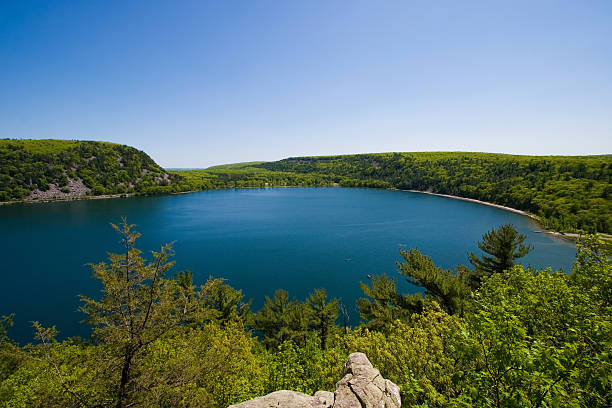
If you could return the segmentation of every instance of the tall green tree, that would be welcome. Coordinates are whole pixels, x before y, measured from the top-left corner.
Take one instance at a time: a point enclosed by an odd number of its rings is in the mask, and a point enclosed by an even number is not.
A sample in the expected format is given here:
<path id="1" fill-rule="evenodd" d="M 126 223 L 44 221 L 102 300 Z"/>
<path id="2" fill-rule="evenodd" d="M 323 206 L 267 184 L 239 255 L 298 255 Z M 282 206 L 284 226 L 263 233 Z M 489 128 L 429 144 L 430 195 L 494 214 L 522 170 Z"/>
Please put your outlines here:
<path id="1" fill-rule="evenodd" d="M 369 285 L 360 282 L 360 286 L 367 298 L 361 298 L 357 300 L 357 307 L 361 318 L 366 322 L 365 324 L 368 328 L 380 331 L 385 331 L 396 319 L 407 323 L 413 313 L 421 313 L 423 309 L 423 300 L 421 294 L 408 295 L 397 293 L 397 280 L 388 278 L 384 273 L 383 275 L 373 277 Z"/>
<path id="2" fill-rule="evenodd" d="M 275 347 L 289 338 L 289 330 L 288 317 L 291 304 L 288 292 L 278 288 L 271 299 L 266 295 L 264 305 L 260 311 L 255 315 L 255 327 L 263 336 L 263 342 L 269 347 Z"/>
<path id="3" fill-rule="evenodd" d="M 245 302 L 242 290 L 238 290 L 225 283 L 225 280 L 221 278 L 214 279 L 211 277 L 203 287 L 200 293 L 200 303 L 206 313 L 205 321 L 211 320 L 215 321 L 223 326 L 232 321 L 240 321 L 245 325 L 250 323 L 252 319 L 252 314 L 250 310 L 251 300 Z"/>
<path id="4" fill-rule="evenodd" d="M 399 273 L 407 277 L 408 283 L 425 288 L 425 296 L 427 300 L 435 300 L 448 314 L 463 314 L 466 304 L 470 297 L 471 291 L 469 286 L 466 281 L 467 270 L 463 267 L 458 268 L 458 272 L 454 273 L 436 266 L 430 257 L 422 254 L 416 249 L 411 249 L 408 251 L 401 251 L 404 262 L 398 263 Z"/>
<path id="5" fill-rule="evenodd" d="M 327 297 L 325 289 L 316 289 L 308 298 L 306 302 L 308 308 L 310 312 L 311 324 L 315 330 L 319 333 L 322 349 L 326 348 L 327 339 L 330 332 L 333 327 L 338 316 L 338 300 L 334 298 L 328 302 L 326 301 Z"/>
<path id="6" fill-rule="evenodd" d="M 470 263 L 474 266 L 475 270 L 470 279 L 473 288 L 477 288 L 480 284 L 483 278 L 509 269 L 515 265 L 515 260 L 523 257 L 530 252 L 531 247 L 523 244 L 526 238 L 525 234 L 519 234 L 515 228 L 509 224 L 505 224 L 496 229 L 489 231 L 483 235 L 482 241 L 478 242 L 478 246 L 485 254 L 480 257 L 471 252 L 469 256 Z"/>
<path id="7" fill-rule="evenodd" d="M 263 336 L 263 342 L 269 349 L 274 349 L 284 342 L 290 340 L 299 345 L 304 345 L 309 328 L 310 319 L 308 311 L 304 303 L 300 303 L 295 299 L 290 300 L 288 292 L 282 289 L 277 289 L 272 298 L 266 296 L 264 305 L 260 311 L 255 315 L 255 327 Z"/>
<path id="8" fill-rule="evenodd" d="M 483 277 L 506 270 L 514 265 L 515 259 L 522 257 L 530 251 L 530 247 L 522 244 L 526 237 L 519 233 L 510 225 L 504 225 L 485 234 L 478 244 L 479 248 L 488 254 L 480 258 L 470 253 L 470 259 L 476 270 L 469 270 L 465 265 L 458 265 L 456 272 L 446 270 L 435 265 L 431 258 L 421 253 L 416 249 L 400 252 L 404 262 L 398 262 L 398 272 L 407 277 L 408 282 L 425 290 L 425 299 L 419 294 L 408 296 L 397 293 L 396 282 L 383 275 L 373 279 L 370 287 L 360 282 L 362 290 L 371 299 L 358 299 L 357 304 L 361 316 L 369 327 L 382 330 L 396 319 L 407 321 L 412 313 L 420 313 L 424 302 L 436 301 L 447 313 L 463 315 L 472 298 L 473 291 L 479 287 Z"/>
<path id="9" fill-rule="evenodd" d="M 140 235 L 124 220 L 120 226 L 112 225 L 122 238 L 123 254 L 109 254 L 109 263 L 103 262 L 91 265 L 95 279 L 101 280 L 103 287 L 101 300 L 96 300 L 81 295 L 81 299 L 84 304 L 81 309 L 87 316 L 86 321 L 93 326 L 93 338 L 104 346 L 108 352 L 108 357 L 115 362 L 120 374 L 116 389 L 116 408 L 129 407 L 132 394 L 137 391 L 134 385 L 134 378 L 147 346 L 187 320 L 195 305 L 189 303 L 189 297 L 182 294 L 183 288 L 175 279 L 165 279 L 166 274 L 175 263 L 168 260 L 174 255 L 170 244 L 161 247 L 159 252 L 152 251 L 152 261 L 146 261 L 141 255 L 141 251 L 133 246 Z"/>

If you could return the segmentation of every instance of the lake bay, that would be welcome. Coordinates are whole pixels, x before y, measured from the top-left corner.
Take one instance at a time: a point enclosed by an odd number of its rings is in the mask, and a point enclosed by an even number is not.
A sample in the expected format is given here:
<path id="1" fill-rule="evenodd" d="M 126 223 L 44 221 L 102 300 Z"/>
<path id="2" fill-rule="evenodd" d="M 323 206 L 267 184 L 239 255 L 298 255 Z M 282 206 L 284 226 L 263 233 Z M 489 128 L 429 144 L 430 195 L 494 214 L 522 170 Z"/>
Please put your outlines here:
<path id="1" fill-rule="evenodd" d="M 226 278 L 227 282 L 253 300 L 252 310 L 257 311 L 263 304 L 264 296 L 271 296 L 278 287 L 287 290 L 291 296 L 302 300 L 315 288 L 326 288 L 329 296 L 341 298 L 346 305 L 353 325 L 359 322 L 355 304 L 356 299 L 363 296 L 358 283 L 368 281 L 367 275 L 387 274 L 398 279 L 404 293 L 417 291 L 395 272 L 401 249 L 416 248 L 431 257 L 437 265 L 454 270 L 457 264 L 468 264 L 468 252 L 480 253 L 476 245 L 486 231 L 509 222 L 527 237 L 526 243 L 535 249 L 519 262 L 537 268 L 551 267 L 569 272 L 576 252 L 574 244 L 536 231 L 540 228 L 526 216 L 475 203 L 416 193 L 384 190 L 332 188 L 272 188 L 267 189 L 223 190 L 177 195 L 10 205 L 0 207 L 0 230 L 1 278 L 0 315 L 15 313 L 15 325 L 9 332 L 10 337 L 23 343 L 32 340 L 31 321 L 37 320 L 46 325 L 56 325 L 62 336 L 88 336 L 89 327 L 81 322 L 83 315 L 75 310 L 79 307 L 78 293 L 99 298 L 100 285 L 92 276 L 88 263 L 106 261 L 106 252 L 121 252 L 120 238 L 110 226 L 110 222 L 119 223 L 124 215 L 142 235 L 136 246 L 146 254 L 168 242 L 173 242 L 176 254 L 174 272 L 186 269 L 193 271 L 195 284 L 204 283 L 209 276 Z"/>

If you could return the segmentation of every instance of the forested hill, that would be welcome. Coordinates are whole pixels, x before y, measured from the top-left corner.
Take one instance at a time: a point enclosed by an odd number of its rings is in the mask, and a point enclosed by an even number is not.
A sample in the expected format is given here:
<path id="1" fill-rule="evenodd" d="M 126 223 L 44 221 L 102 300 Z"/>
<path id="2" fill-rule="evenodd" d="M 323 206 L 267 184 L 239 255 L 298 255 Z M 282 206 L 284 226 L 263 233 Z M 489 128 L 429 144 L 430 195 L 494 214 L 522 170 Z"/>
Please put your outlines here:
<path id="1" fill-rule="evenodd" d="M 188 188 L 180 185 L 181 177 L 175 174 L 169 174 L 152 160 L 147 154 L 132 147 L 105 142 L 57 140 L 24 140 L 2 139 L 0 143 L 0 201 L 58 199 L 82 196 L 133 193 L 156 193 L 178 191 Z"/>
<path id="2" fill-rule="evenodd" d="M 273 162 L 254 162 L 188 171 L 165 171 L 145 153 L 129 146 L 103 142 L 55 140 L 23 140 L 1 139 L 0 144 L 0 201 L 56 199 L 113 194 L 138 193 L 144 194 L 240 187 L 341 185 L 347 187 L 394 188 L 427 191 L 476 199 L 520 209 L 538 216 L 545 228 L 562 231 L 612 232 L 612 155 L 586 156 L 525 156 L 498 154 L 449 152 L 361 154 L 337 156 L 295 157 Z"/>
<path id="3" fill-rule="evenodd" d="M 586 156 L 525 156 L 482 153 L 433 152 L 429 153 L 392 153 L 290 158 L 274 162 L 252 164 L 250 166 L 276 172 L 289 172 L 293 174 L 309 174 L 315 176 L 329 176 L 342 186 L 358 186 L 420 190 L 453 195 L 491 202 L 523 210 L 538 215 L 546 228 L 564 231 L 580 230 L 609 233 L 612 229 L 612 155 Z"/>

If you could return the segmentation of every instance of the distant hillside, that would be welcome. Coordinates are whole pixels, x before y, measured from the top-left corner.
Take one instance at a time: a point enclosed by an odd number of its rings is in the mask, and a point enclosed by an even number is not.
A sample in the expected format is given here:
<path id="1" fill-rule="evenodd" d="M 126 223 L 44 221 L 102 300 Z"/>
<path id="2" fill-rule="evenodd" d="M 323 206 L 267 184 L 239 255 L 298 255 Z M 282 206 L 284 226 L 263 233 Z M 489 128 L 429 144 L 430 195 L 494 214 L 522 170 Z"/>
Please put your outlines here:
<path id="1" fill-rule="evenodd" d="M 394 188 L 447 194 L 490 202 L 519 209 L 537 215 L 545 228 L 560 231 L 583 231 L 608 233 L 612 231 L 612 155 L 586 156 L 525 156 L 483 153 L 439 152 L 393 153 L 311 157 L 295 157 L 273 162 L 254 162 L 212 167 L 204 170 L 174 172 L 185 177 L 192 190 L 219 188 L 279 186 L 310 186 L 337 185 L 349 187 Z"/>
<path id="2" fill-rule="evenodd" d="M 146 153 L 128 146 L 105 142 L 56 140 L 24 140 L 2 139 L 0 143 L 0 201 L 62 199 L 84 196 L 93 196 L 113 194 L 140 193 L 146 194 L 179 191 L 186 189 L 186 185 L 181 185 L 182 177 L 168 173 L 154 162 Z"/>
<path id="3" fill-rule="evenodd" d="M 271 171 L 257 166 L 266 164 L 264 162 L 249 162 L 215 166 L 206 169 L 192 170 L 169 170 L 170 173 L 178 175 L 184 178 L 185 182 L 189 184 L 189 190 L 195 191 L 202 190 L 237 188 L 276 187 L 306 187 L 329 186 L 334 184 L 332 176 L 315 174 L 308 174 L 296 173 L 285 171 Z"/>
<path id="4" fill-rule="evenodd" d="M 610 232 L 612 228 L 612 155 L 584 156 L 527 156 L 481 153 L 439 152 L 422 153 L 395 153 L 291 158 L 275 162 L 264 163 L 256 166 L 271 171 L 279 171 L 303 174 L 331 175 L 343 186 L 361 186 L 421 190 L 482 200 L 527 211 L 538 216 L 545 227 L 562 231 L 581 230 L 593 232 Z"/>
<path id="5" fill-rule="evenodd" d="M 0 139 L 0 201 L 62 199 L 74 197 L 132 193 L 146 194 L 229 188 L 288 186 L 331 186 L 389 188 L 426 191 L 482 200 L 526 211 L 537 216 L 545 228 L 560 231 L 612 232 L 612 155 L 584 156 L 527 156 L 481 153 L 441 152 L 360 154 L 339 156 L 295 157 L 273 162 L 253 162 L 216 166 L 202 170 L 164 170 L 145 153 L 128 146 L 104 142 L 52 140 L 18 140 Z"/>

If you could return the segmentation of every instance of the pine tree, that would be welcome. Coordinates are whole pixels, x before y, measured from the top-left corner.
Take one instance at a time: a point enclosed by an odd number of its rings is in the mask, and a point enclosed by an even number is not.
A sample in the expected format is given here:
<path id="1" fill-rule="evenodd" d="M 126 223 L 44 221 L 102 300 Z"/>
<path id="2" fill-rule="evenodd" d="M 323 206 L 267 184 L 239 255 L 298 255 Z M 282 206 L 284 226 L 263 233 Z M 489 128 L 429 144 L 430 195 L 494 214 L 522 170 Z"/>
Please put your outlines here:
<path id="1" fill-rule="evenodd" d="M 273 298 L 266 296 L 264 305 L 260 311 L 255 315 L 255 325 L 258 331 L 264 336 L 263 343 L 270 348 L 275 348 L 283 342 L 291 338 L 290 325 L 289 318 L 290 314 L 290 310 L 294 304 L 289 298 L 288 292 L 281 289 L 275 291 Z"/>
<path id="2" fill-rule="evenodd" d="M 388 278 L 385 273 L 381 275 L 373 277 L 369 286 L 361 282 L 360 286 L 367 298 L 361 298 L 357 300 L 357 307 L 361 318 L 365 321 L 368 328 L 380 331 L 384 331 L 392 323 L 396 320 L 408 321 L 413 313 L 421 313 L 423 309 L 423 302 L 421 294 L 407 295 L 397 293 L 396 280 Z"/>
<path id="3" fill-rule="evenodd" d="M 331 329 L 335 325 L 335 321 L 338 316 L 338 300 L 334 298 L 326 304 L 326 297 L 327 297 L 325 289 L 316 289 L 309 297 L 306 303 L 310 312 L 311 322 L 313 328 L 319 332 L 321 344 L 321 349 L 325 349 L 326 347 L 327 338 Z"/>
<path id="4" fill-rule="evenodd" d="M 465 307 L 465 303 L 470 296 L 471 291 L 465 279 L 466 273 L 465 267 L 459 267 L 456 274 L 436 266 L 430 257 L 422 254 L 416 249 L 411 249 L 408 251 L 400 251 L 405 262 L 398 263 L 399 273 L 408 277 L 407 280 L 411 284 L 425 288 L 426 299 L 435 300 L 448 314 L 463 314 Z"/>
<path id="5" fill-rule="evenodd" d="M 209 312 L 207 317 L 203 320 L 206 322 L 213 320 L 217 322 L 223 327 L 228 323 L 232 321 L 239 321 L 245 325 L 249 325 L 252 319 L 252 315 L 250 308 L 252 301 L 244 302 L 244 297 L 242 290 L 238 290 L 225 283 L 225 280 L 221 278 L 214 279 L 210 277 L 205 286 L 203 286 L 200 293 L 202 310 Z"/>
<path id="6" fill-rule="evenodd" d="M 490 231 L 483 235 L 482 241 L 478 242 L 478 246 L 486 255 L 479 257 L 471 252 L 469 256 L 470 263 L 474 266 L 475 270 L 470 278 L 470 283 L 473 288 L 479 287 L 483 278 L 491 275 L 495 273 L 500 273 L 510 268 L 515 265 L 515 260 L 524 256 L 531 251 L 531 246 L 522 245 L 526 238 L 525 234 L 519 234 L 515 228 L 510 224 L 506 224 Z"/>

